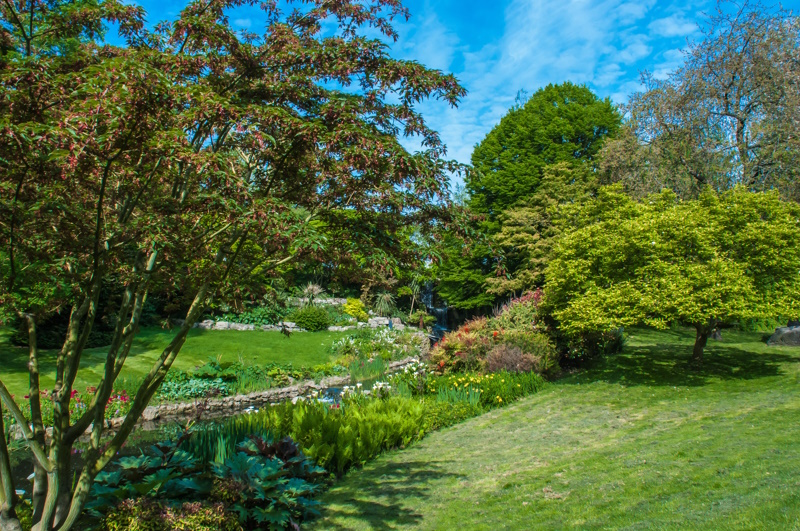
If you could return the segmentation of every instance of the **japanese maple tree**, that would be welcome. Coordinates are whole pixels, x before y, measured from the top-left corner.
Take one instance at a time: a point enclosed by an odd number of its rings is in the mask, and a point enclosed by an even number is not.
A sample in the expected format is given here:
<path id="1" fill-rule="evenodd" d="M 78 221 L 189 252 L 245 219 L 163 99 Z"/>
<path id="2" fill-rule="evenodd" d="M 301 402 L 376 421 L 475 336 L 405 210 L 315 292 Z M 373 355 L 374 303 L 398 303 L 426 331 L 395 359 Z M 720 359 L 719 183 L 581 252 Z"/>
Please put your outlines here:
<path id="1" fill-rule="evenodd" d="M 417 225 L 423 232 L 447 229 L 453 221 L 448 198 L 448 174 L 459 168 L 444 159 L 445 148 L 414 107 L 429 96 L 456 104 L 464 92 L 453 76 L 390 57 L 385 41 L 396 37 L 391 20 L 408 15 L 398 0 L 318 0 L 303 2 L 200 0 L 189 3 L 177 19 L 146 30 L 143 9 L 117 1 L 4 0 L 0 5 L 0 252 L 0 319 L 22 318 L 27 324 L 30 361 L 29 420 L 0 379 L 0 399 L 19 424 L 35 457 L 33 513 L 34 529 L 71 529 L 79 517 L 93 481 L 126 440 L 178 354 L 188 332 L 210 301 L 232 295 L 255 276 L 275 274 L 284 264 L 309 259 L 335 260 L 354 251 L 378 265 L 416 258 L 398 243 L 397 228 Z M 144 379 L 120 428 L 108 439 L 102 431 L 106 405 L 131 348 L 148 294 L 179 292 L 192 297 L 184 322 Z M 76 421 L 70 421 L 70 401 L 82 354 L 102 305 L 101 290 L 116 292 L 115 328 L 102 375 L 85 413 Z M 40 397 L 37 325 L 56 311 L 68 312 L 70 322 L 57 358 L 53 393 Z M 19 529 L 7 448 L 0 442 L 0 529 Z M 231 9 L 244 5 L 261 9 L 266 28 L 260 35 L 233 29 L 226 18 Z M 90 446 L 77 478 L 73 479 L 71 456 L 76 439 L 89 432 Z M 424 150 L 412 154 L 397 141 L 400 134 L 418 137 Z M 102 32 L 112 24 L 126 45 L 108 45 Z M 53 425 L 44 426 L 41 400 L 53 400 Z"/>

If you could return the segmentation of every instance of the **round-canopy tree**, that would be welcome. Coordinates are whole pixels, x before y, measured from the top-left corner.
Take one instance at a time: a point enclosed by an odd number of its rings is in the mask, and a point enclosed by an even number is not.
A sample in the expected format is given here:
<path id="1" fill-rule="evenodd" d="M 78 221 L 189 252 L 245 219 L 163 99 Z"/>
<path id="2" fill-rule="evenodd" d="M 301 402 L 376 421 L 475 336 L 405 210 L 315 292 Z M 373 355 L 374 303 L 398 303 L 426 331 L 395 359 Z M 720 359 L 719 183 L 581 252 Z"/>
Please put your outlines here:
<path id="1" fill-rule="evenodd" d="M 638 204 L 622 193 L 618 187 L 601 188 L 597 198 L 573 209 L 568 225 L 578 228 L 563 236 L 557 245 L 547 269 L 543 310 L 549 312 L 566 334 L 615 330 L 620 327 L 642 324 L 663 328 L 674 322 L 691 324 L 696 330 L 693 359 L 701 361 L 708 337 L 718 325 L 746 318 L 797 315 L 800 303 L 800 248 L 796 242 L 800 221 L 800 208 L 795 204 L 781 201 L 777 193 L 754 193 L 738 188 L 718 195 L 707 189 L 698 200 L 678 200 L 673 192 L 667 190 Z"/>
<path id="2" fill-rule="evenodd" d="M 391 19 L 407 13 L 397 0 L 315 0 L 284 13 L 275 1 L 199 0 L 189 3 L 176 20 L 145 30 L 141 8 L 111 0 L 92 2 L 9 0 L 0 4 L 0 247 L 0 319 L 23 318 L 29 330 L 30 420 L 0 380 L 0 400 L 16 419 L 35 456 L 33 518 L 36 530 L 72 528 L 81 511 L 93 480 L 123 444 L 177 356 L 191 328 L 209 302 L 230 296 L 255 276 L 270 275 L 289 262 L 313 258 L 335 262 L 342 252 L 357 252 L 378 265 L 410 256 L 396 245 L 395 231 L 414 224 L 431 231 L 451 224 L 446 176 L 455 166 L 443 160 L 444 146 L 415 109 L 415 103 L 432 96 L 455 105 L 464 92 L 453 77 L 412 62 L 391 59 L 384 43 L 365 34 L 394 38 Z M 179 291 L 192 300 L 185 321 L 147 374 L 120 429 L 107 441 L 101 441 L 105 408 L 136 335 L 143 306 L 149 293 Z M 116 326 L 102 377 L 84 415 L 70 419 L 70 401 L 83 351 L 101 305 L 100 289 L 115 285 Z M 56 361 L 53 392 L 40 399 L 37 324 L 57 310 L 69 313 L 69 325 Z M 19 527 L 13 512 L 16 498 L 6 447 L 0 443 L 0 523 L 7 528 Z M 260 35 L 233 30 L 225 13 L 243 3 L 262 10 L 266 29 Z M 76 478 L 71 469 L 72 445 L 88 429 L 91 444 Z M 104 45 L 99 36 L 107 24 L 115 23 L 127 46 Z M 421 136 L 426 151 L 410 154 L 397 141 L 400 134 Z M 46 439 L 41 400 L 53 400 L 52 432 Z"/>
<path id="3" fill-rule="evenodd" d="M 469 205 L 476 213 L 485 214 L 492 220 L 517 203 L 524 203 L 537 190 L 546 166 L 558 163 L 578 164 L 593 161 L 607 137 L 614 135 L 621 125 L 621 116 L 608 98 L 600 99 L 587 87 L 566 82 L 562 84 L 550 85 L 535 92 L 525 104 L 512 108 L 484 139 L 476 146 L 472 156 L 474 171 L 469 174 L 466 183 L 470 196 Z"/>

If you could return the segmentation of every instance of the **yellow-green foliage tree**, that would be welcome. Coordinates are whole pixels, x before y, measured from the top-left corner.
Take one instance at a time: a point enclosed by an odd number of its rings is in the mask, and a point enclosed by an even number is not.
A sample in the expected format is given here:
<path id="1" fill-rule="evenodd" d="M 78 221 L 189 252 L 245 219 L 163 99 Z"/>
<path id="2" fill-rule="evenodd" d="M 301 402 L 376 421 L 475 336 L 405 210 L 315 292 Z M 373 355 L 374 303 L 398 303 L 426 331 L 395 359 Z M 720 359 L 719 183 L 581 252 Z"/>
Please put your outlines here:
<path id="1" fill-rule="evenodd" d="M 575 229 L 564 235 L 556 246 L 546 272 L 544 310 L 550 313 L 568 336 L 641 324 L 663 328 L 674 322 L 691 324 L 697 330 L 692 359 L 701 361 L 708 336 L 720 325 L 741 319 L 796 314 L 800 306 L 800 247 L 796 244 L 800 226 L 800 208 L 795 204 L 781 201 L 777 193 L 753 193 L 739 188 L 720 194 L 707 190 L 698 199 L 681 201 L 669 190 L 638 203 L 624 195 L 618 187 L 601 188 L 597 199 L 573 210 L 570 223 Z"/>

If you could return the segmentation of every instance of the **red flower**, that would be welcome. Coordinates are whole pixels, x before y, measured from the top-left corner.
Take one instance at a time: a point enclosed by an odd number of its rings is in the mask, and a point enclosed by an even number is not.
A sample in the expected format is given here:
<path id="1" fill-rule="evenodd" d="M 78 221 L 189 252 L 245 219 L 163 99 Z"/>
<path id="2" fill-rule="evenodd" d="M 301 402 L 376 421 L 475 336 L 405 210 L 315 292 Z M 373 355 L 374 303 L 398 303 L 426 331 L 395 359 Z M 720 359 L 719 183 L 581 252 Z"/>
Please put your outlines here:
<path id="1" fill-rule="evenodd" d="M 498 335 L 498 332 L 496 331 L 493 332 L 493 336 L 495 339 Z"/>

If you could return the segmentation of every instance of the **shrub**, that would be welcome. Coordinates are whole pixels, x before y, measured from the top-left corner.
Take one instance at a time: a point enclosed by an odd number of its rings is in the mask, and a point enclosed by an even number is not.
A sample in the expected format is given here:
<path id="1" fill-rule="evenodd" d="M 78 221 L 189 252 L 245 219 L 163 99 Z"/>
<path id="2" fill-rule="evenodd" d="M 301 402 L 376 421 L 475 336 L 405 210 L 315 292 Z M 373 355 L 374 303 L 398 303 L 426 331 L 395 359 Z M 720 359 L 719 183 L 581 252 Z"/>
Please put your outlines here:
<path id="1" fill-rule="evenodd" d="M 536 365 L 536 361 L 532 355 L 523 352 L 520 347 L 509 344 L 501 344 L 494 347 L 487 356 L 485 366 L 486 371 L 491 372 L 498 372 L 504 370 L 510 372 L 529 372 L 533 371 Z"/>
<path id="2" fill-rule="evenodd" d="M 220 316 L 217 320 L 243 324 L 251 324 L 257 327 L 273 324 L 283 321 L 290 311 L 286 306 L 275 300 L 267 300 L 262 305 L 251 308 L 241 313 L 226 313 Z"/>
<path id="3" fill-rule="evenodd" d="M 165 378 L 158 390 L 157 397 L 162 400 L 167 401 L 178 401 L 217 395 L 222 396 L 226 396 L 231 395 L 229 385 L 220 378 L 210 379 L 199 377 L 192 377 L 187 373 L 180 371 L 170 371 Z"/>
<path id="4" fill-rule="evenodd" d="M 518 298 L 513 299 L 501 307 L 492 321 L 492 327 L 496 330 L 530 330 L 535 329 L 539 321 L 538 310 L 538 306 L 542 296 L 541 289 L 533 292 L 529 292 Z"/>
<path id="5" fill-rule="evenodd" d="M 430 315 L 424 310 L 417 310 L 410 315 L 405 318 L 406 323 L 410 326 L 414 327 L 418 327 L 421 319 L 424 327 L 431 326 L 436 323 L 436 317 Z"/>
<path id="6" fill-rule="evenodd" d="M 551 377 L 557 374 L 559 370 L 558 362 L 559 354 L 557 349 L 554 344 L 546 333 L 534 330 L 513 330 L 502 333 L 498 333 L 498 338 L 502 344 L 506 344 L 510 346 L 519 348 L 524 355 L 532 356 L 533 362 L 532 370 L 537 373 Z M 495 369 L 486 368 L 489 372 L 495 372 Z M 506 369 L 510 371 L 513 369 L 507 367 Z"/>
<path id="7" fill-rule="evenodd" d="M 222 503 L 205 504 L 199 503 L 186 503 L 178 507 L 170 507 L 156 501 L 145 498 L 125 499 L 115 507 L 104 520 L 101 529 L 108 531 L 241 531 L 243 529 L 235 515 L 226 511 Z"/>
<path id="8" fill-rule="evenodd" d="M 436 399 L 428 399 L 424 401 L 425 412 L 424 421 L 424 428 L 426 432 L 429 432 L 454 425 L 465 420 L 480 415 L 483 411 L 480 405 L 474 405 L 467 402 L 461 402 L 453 403 L 440 401 Z"/>
<path id="9" fill-rule="evenodd" d="M 382 292 L 377 294 L 374 300 L 373 305 L 376 312 L 379 316 L 390 316 L 395 308 L 395 300 L 393 295 L 389 292 Z"/>
<path id="10" fill-rule="evenodd" d="M 346 303 L 343 307 L 344 313 L 353 317 L 362 322 L 368 321 L 369 317 L 364 304 L 359 298 L 347 298 Z"/>
<path id="11" fill-rule="evenodd" d="M 541 296 L 539 291 L 529 293 L 506 304 L 496 316 L 490 319 L 484 318 L 473 319 L 455 331 L 447 333 L 431 352 L 429 360 L 434 369 L 441 373 L 479 371 L 494 372 L 502 369 L 519 372 L 527 372 L 531 370 L 550 377 L 559 371 L 558 364 L 559 353 L 549 337 L 545 328 L 538 324 L 537 306 Z"/>
<path id="12" fill-rule="evenodd" d="M 587 332 L 576 337 L 564 338 L 560 338 L 561 347 L 566 363 L 573 363 L 592 358 L 602 356 L 613 354 L 621 351 L 624 348 L 625 340 L 622 328 L 608 332 Z"/>
<path id="13" fill-rule="evenodd" d="M 330 325 L 331 320 L 327 310 L 317 306 L 307 306 L 294 312 L 291 316 L 292 321 L 296 323 L 298 327 L 311 331 L 319 331 L 326 330 Z"/>
<path id="14" fill-rule="evenodd" d="M 349 365 L 358 360 L 364 360 L 379 357 L 386 361 L 400 359 L 410 356 L 423 355 L 429 344 L 427 337 L 411 330 L 396 330 L 385 328 L 363 328 L 342 339 L 333 342 L 331 348 L 331 354 L 337 357 L 337 362 L 343 365 Z"/>
<path id="15" fill-rule="evenodd" d="M 481 328 L 485 320 L 469 321 L 459 329 L 446 334 L 431 352 L 429 360 L 439 372 L 454 372 L 477 371 L 483 370 L 483 362 L 494 343 L 493 338 L 483 334 L 485 328 Z"/>

